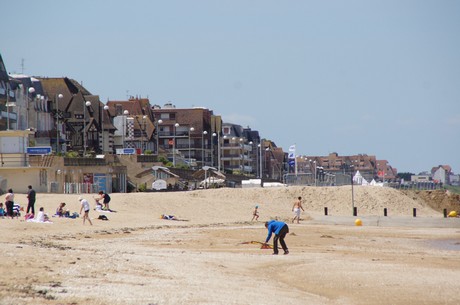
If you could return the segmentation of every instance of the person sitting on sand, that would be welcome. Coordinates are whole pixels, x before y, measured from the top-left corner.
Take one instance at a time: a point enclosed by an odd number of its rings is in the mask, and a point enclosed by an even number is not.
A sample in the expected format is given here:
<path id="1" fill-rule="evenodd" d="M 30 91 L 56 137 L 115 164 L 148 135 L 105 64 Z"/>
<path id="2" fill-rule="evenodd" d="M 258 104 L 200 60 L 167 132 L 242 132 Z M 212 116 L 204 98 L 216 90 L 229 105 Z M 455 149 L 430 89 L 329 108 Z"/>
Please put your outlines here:
<path id="1" fill-rule="evenodd" d="M 61 202 L 56 210 L 56 215 L 59 217 L 64 217 L 66 213 L 66 210 L 63 208 L 67 205 L 65 204 L 67 203 L 63 202 L 62 203 Z"/>
<path id="2" fill-rule="evenodd" d="M 13 216 L 17 218 L 19 218 L 20 215 L 21 217 L 21 215 L 20 211 L 24 209 L 20 207 L 19 203 L 15 202 L 14 201 L 13 208 Z"/>
<path id="3" fill-rule="evenodd" d="M 95 198 L 96 203 L 96 207 L 93 209 L 97 211 L 102 211 L 103 209 L 102 204 L 100 203 L 98 198 Z"/>
<path id="4" fill-rule="evenodd" d="M 4 218 L 5 215 L 6 217 L 6 212 L 4 208 L 3 202 L 0 202 L 0 217 Z"/>
<path id="5" fill-rule="evenodd" d="M 42 207 L 40 207 L 38 214 L 37 213 L 35 220 L 34 218 L 28 219 L 26 220 L 29 222 L 47 223 L 51 223 L 50 222 L 48 215 L 44 212 L 44 208 Z"/>

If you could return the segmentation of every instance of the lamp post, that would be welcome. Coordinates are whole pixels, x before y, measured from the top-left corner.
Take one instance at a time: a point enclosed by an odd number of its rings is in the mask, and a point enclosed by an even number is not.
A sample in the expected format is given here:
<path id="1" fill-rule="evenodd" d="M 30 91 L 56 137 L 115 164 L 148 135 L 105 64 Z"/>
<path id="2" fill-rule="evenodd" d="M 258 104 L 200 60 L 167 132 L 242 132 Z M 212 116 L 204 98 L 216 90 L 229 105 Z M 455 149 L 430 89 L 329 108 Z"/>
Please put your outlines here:
<path id="1" fill-rule="evenodd" d="M 126 148 L 125 147 L 125 143 L 126 127 L 125 129 L 126 125 L 126 116 L 129 115 L 129 111 L 128 110 L 124 110 L 122 118 L 123 120 L 122 137 L 122 149 Z"/>
<path id="2" fill-rule="evenodd" d="M 319 182 L 323 182 L 323 176 L 324 168 L 321 166 L 319 166 L 316 168 L 320 171 L 318 172 L 317 173 Z M 321 183 L 320 185 L 322 185 Z"/>
<path id="3" fill-rule="evenodd" d="M 250 164 L 251 168 L 251 173 L 253 172 L 252 168 L 253 164 L 252 155 L 253 157 L 253 142 L 251 141 L 248 143 L 251 147 L 250 153 L 249 151 L 248 154 L 248 164 Z M 251 162 L 249 162 L 250 159 Z"/>
<path id="4" fill-rule="evenodd" d="M 159 151 L 159 132 L 158 128 L 159 124 L 161 124 L 164 122 L 160 119 L 156 121 L 156 132 L 157 140 L 156 138 L 157 142 L 156 140 L 157 144 L 156 142 L 157 146 L 156 144 L 157 155 L 158 157 Z"/>
<path id="5" fill-rule="evenodd" d="M 191 167 L 191 132 L 193 132 L 195 130 L 194 127 L 190 127 L 189 130 L 188 138 L 189 146 L 189 150 L 188 154 L 189 158 L 189 167 Z"/>
<path id="6" fill-rule="evenodd" d="M 350 165 L 351 172 L 350 176 L 351 180 L 351 184 L 352 198 L 352 210 L 353 216 L 357 216 L 355 212 L 354 199 L 354 189 L 353 184 L 354 186 L 353 175 L 353 171 L 354 165 Z"/>
<path id="7" fill-rule="evenodd" d="M 83 155 L 85 158 L 86 154 L 87 141 L 86 124 L 86 108 L 92 105 L 90 101 L 86 101 L 84 105 L 84 122 L 83 127 L 84 145 L 84 153 Z"/>
<path id="8" fill-rule="evenodd" d="M 178 124 L 180 123 L 175 123 L 174 126 L 173 144 L 173 164 L 174 168 L 176 166 L 175 153 L 175 149 L 176 135 L 176 131 L 177 127 L 181 126 Z"/>
<path id="9" fill-rule="evenodd" d="M 102 140 L 102 153 L 104 153 L 105 149 L 105 145 L 104 128 L 104 113 L 103 113 L 101 118 Z M 103 108 L 104 111 L 108 111 L 109 110 L 109 106 L 105 105 Z"/>
<path id="10" fill-rule="evenodd" d="M 243 140 L 243 138 L 240 138 L 239 140 L 240 156 L 240 169 L 243 174 L 244 174 L 244 156 L 243 143 L 244 145 Z"/>
<path id="11" fill-rule="evenodd" d="M 259 149 L 259 177 L 261 181 L 262 179 L 262 144 L 257 144 L 257 146 Z"/>
<path id="12" fill-rule="evenodd" d="M 207 131 L 203 131 L 202 136 L 202 164 L 204 167 L 205 163 L 205 159 L 204 146 L 204 136 L 207 135 L 208 132 Z"/>
<path id="13" fill-rule="evenodd" d="M 205 172 L 205 180 L 204 178 L 205 183 L 204 188 L 207 189 L 207 179 L 208 179 L 207 175 L 207 171 L 210 170 L 216 170 L 216 168 L 208 166 L 203 166 L 202 168 Z"/>
<path id="14" fill-rule="evenodd" d="M 62 99 L 63 97 L 63 95 L 61 94 L 56 94 L 55 100 L 56 104 L 56 132 L 57 130 L 56 137 L 56 154 L 60 153 L 59 152 L 59 99 Z"/>
<path id="15" fill-rule="evenodd" d="M 143 142 L 144 138 L 145 128 L 146 120 L 147 116 L 145 114 L 142 118 L 141 136 L 141 154 L 145 153 L 144 152 L 144 140 Z"/>
<path id="16" fill-rule="evenodd" d="M 221 165 L 221 161 L 220 154 L 221 153 L 220 148 L 220 132 L 216 133 L 213 133 L 212 135 L 213 137 L 217 136 L 218 154 L 218 171 L 220 172 Z"/>
<path id="17" fill-rule="evenodd" d="M 310 158 L 309 162 L 311 166 L 312 162 L 314 166 L 314 177 L 315 187 L 317 184 L 317 180 L 316 176 L 317 172 L 316 160 L 314 161 L 313 162 Z"/>
<path id="18" fill-rule="evenodd" d="M 6 83 L 6 102 L 7 118 L 7 130 L 9 130 L 10 123 L 9 122 L 9 83 Z"/>
<path id="19" fill-rule="evenodd" d="M 27 104 L 27 110 L 26 115 L 27 113 L 26 124 L 26 129 L 29 129 L 29 106 L 30 98 L 29 94 L 33 94 L 35 92 L 35 88 L 33 87 L 29 87 L 26 92 L 27 96 L 26 102 Z"/>
<path id="20" fill-rule="evenodd" d="M 227 135 L 224 135 L 223 138 L 223 143 L 222 143 L 225 148 L 225 140 L 228 138 Z M 225 162 L 226 161 L 222 162 L 222 169 L 224 173 L 225 171 Z M 225 156 L 225 151 L 223 152 L 221 152 L 221 160 L 223 156 L 224 158 Z M 223 147 L 220 148 L 223 149 Z"/>

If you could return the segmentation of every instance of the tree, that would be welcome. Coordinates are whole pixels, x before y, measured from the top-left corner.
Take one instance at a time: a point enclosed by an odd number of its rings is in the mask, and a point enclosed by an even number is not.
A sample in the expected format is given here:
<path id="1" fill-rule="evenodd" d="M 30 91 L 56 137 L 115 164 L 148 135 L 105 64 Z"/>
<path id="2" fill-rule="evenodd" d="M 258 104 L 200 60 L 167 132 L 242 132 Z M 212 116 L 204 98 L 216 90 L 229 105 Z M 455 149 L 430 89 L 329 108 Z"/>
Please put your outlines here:
<path id="1" fill-rule="evenodd" d="M 411 181 L 411 179 L 412 175 L 416 175 L 414 173 L 406 172 L 400 172 L 402 173 L 398 173 L 396 177 L 400 179 L 404 179 L 404 181 Z"/>

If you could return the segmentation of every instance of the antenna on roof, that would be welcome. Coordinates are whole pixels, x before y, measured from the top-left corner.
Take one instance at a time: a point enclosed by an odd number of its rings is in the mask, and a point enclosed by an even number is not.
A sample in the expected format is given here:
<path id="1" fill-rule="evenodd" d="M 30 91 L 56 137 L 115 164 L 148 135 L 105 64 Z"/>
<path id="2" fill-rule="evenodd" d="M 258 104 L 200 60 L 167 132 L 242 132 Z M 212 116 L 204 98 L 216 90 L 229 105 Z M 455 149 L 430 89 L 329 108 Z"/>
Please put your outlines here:
<path id="1" fill-rule="evenodd" d="M 23 57 L 21 60 L 21 74 L 24 74 L 24 61 L 25 61 Z"/>

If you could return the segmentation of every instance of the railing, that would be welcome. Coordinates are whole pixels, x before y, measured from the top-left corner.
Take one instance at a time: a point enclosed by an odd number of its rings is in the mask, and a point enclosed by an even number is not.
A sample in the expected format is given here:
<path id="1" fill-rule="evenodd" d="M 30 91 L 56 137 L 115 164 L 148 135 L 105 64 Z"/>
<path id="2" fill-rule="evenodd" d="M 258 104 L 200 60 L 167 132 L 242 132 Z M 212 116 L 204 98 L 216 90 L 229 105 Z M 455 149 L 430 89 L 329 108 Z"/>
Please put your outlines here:
<path id="1" fill-rule="evenodd" d="M 399 183 L 395 182 L 385 183 L 385 187 L 386 186 L 397 189 L 404 190 L 432 190 L 443 189 L 443 184 L 441 183 L 436 183 L 432 181 L 428 181 L 426 182 L 413 182 Z"/>
<path id="2" fill-rule="evenodd" d="M 80 183 L 64 183 L 64 190 L 63 190 L 65 194 L 83 194 L 98 193 L 100 187 L 96 184 Z M 58 182 L 54 181 L 55 182 L 50 182 L 49 187 L 49 192 L 52 193 L 62 193 L 62 184 Z"/>
<path id="3" fill-rule="evenodd" d="M 155 162 L 157 161 L 157 157 L 154 155 L 137 155 L 137 162 Z"/>
<path id="4" fill-rule="evenodd" d="M 106 161 L 105 159 L 93 158 L 69 158 L 65 157 L 64 160 L 64 166 L 102 166 L 106 165 Z"/>

